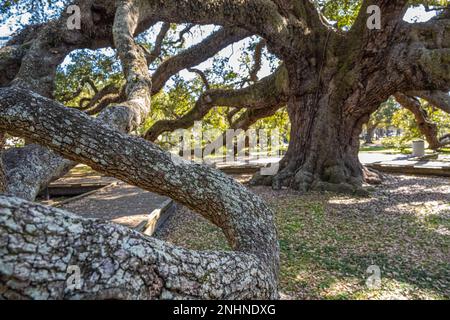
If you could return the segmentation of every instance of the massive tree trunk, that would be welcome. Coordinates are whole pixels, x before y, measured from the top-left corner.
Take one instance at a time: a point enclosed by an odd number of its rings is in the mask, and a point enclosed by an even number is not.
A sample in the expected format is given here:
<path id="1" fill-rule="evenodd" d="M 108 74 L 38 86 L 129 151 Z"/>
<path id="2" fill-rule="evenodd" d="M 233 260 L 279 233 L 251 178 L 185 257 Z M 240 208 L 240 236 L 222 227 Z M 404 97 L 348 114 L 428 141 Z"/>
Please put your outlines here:
<path id="1" fill-rule="evenodd" d="M 364 182 L 380 183 L 380 175 L 363 167 L 358 158 L 360 143 L 359 137 L 363 126 L 368 121 L 370 116 L 392 93 L 391 87 L 382 80 L 385 76 L 385 67 L 378 61 L 374 61 L 373 55 L 361 50 L 360 46 L 354 44 L 353 39 L 327 33 L 318 33 L 315 41 L 321 43 L 323 49 L 308 59 L 285 59 L 289 75 L 290 97 L 288 104 L 288 110 L 291 126 L 289 148 L 280 165 L 279 172 L 273 176 L 254 176 L 253 183 L 271 185 L 276 189 L 286 186 L 303 191 L 312 190 L 325 190 L 350 193 L 365 193 L 362 187 Z M 400 80 L 392 76 L 392 83 Z"/>
<path id="2" fill-rule="evenodd" d="M 258 176 L 254 178 L 253 183 L 259 183 L 270 184 L 277 189 L 283 186 L 291 187 L 303 191 L 312 190 L 324 190 L 351 193 L 355 192 L 359 193 L 364 191 L 360 188 L 365 180 L 375 183 L 380 181 L 377 175 L 368 171 L 360 162 L 358 156 L 360 143 L 359 139 L 363 124 L 367 121 L 368 115 L 364 115 L 356 118 L 352 115 L 343 115 L 343 111 L 348 103 L 348 101 L 339 100 L 334 92 L 326 92 L 333 90 L 331 85 L 323 93 L 304 95 L 299 99 L 291 99 L 288 105 L 288 111 L 291 123 L 290 141 L 288 150 L 280 165 L 280 171 L 274 176 L 264 177 Z"/>
<path id="3" fill-rule="evenodd" d="M 330 101 L 329 95 L 324 95 L 318 98 L 314 95 L 310 95 L 292 103 L 288 109 L 292 123 L 291 142 L 288 152 L 284 161 L 286 167 L 282 169 L 284 174 L 294 173 L 292 184 L 300 190 L 319 189 L 352 191 L 352 187 L 360 184 L 363 178 L 362 166 L 358 160 L 359 138 L 363 123 L 358 123 L 353 119 L 343 118 L 340 113 L 343 105 L 339 106 L 339 101 Z"/>

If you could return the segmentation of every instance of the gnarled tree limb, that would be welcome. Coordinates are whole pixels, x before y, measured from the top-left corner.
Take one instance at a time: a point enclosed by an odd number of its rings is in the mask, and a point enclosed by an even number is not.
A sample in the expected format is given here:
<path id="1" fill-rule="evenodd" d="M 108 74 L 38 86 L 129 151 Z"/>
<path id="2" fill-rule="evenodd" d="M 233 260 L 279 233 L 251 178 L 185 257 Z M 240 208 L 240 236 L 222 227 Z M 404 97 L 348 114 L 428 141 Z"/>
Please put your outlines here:
<path id="1" fill-rule="evenodd" d="M 213 108 L 217 106 L 238 108 L 259 109 L 270 108 L 275 105 L 279 106 L 287 101 L 288 93 L 288 84 L 287 71 L 284 66 L 280 66 L 275 73 L 248 87 L 234 90 L 216 89 L 207 91 L 201 95 L 193 109 L 182 117 L 176 120 L 164 120 L 156 122 L 145 134 L 145 138 L 150 141 L 155 141 L 162 133 L 182 128 L 188 128 L 194 125 L 194 122 L 200 120 Z"/>
<path id="2" fill-rule="evenodd" d="M 137 29 L 140 12 L 139 8 L 134 0 L 122 0 L 118 6 L 113 28 L 114 43 L 119 57 L 122 63 L 122 67 L 126 82 L 125 92 L 127 96 L 128 100 L 121 105 L 126 107 L 128 114 L 132 116 L 129 120 L 129 126 L 127 131 L 131 131 L 137 128 L 146 118 L 150 110 L 151 102 L 151 88 L 152 84 L 149 72 L 144 50 L 134 42 L 134 35 Z"/>
<path id="3" fill-rule="evenodd" d="M 438 129 L 437 124 L 429 120 L 427 113 L 422 107 L 420 101 L 414 97 L 406 95 L 401 93 L 397 93 L 394 98 L 405 108 L 412 112 L 415 118 L 420 131 L 425 137 L 429 145 L 429 148 L 435 150 L 440 148 L 450 143 L 450 141 L 445 140 L 445 137 L 441 139 L 438 138 Z"/>
<path id="4" fill-rule="evenodd" d="M 141 19 L 157 19 L 162 21 L 178 23 L 213 24 L 225 26 L 239 26 L 253 33 L 259 34 L 265 38 L 284 47 L 286 43 L 282 41 L 290 36 L 289 27 L 291 23 L 287 17 L 280 12 L 279 8 L 273 1 L 265 0 L 168 0 L 164 1 L 152 0 L 138 0 L 141 10 Z M 305 34 L 308 28 L 303 24 L 299 23 L 295 26 Z M 302 18 L 305 18 L 306 14 L 305 12 Z"/>
<path id="5" fill-rule="evenodd" d="M 185 69 L 196 66 L 197 65 L 213 56 L 221 50 L 233 43 L 242 40 L 251 35 L 249 32 L 239 28 L 234 27 L 232 28 L 223 28 L 215 32 L 201 42 L 164 61 L 155 71 L 152 76 L 153 86 L 152 93 L 155 94 L 161 90 L 170 77 Z"/>
<path id="6" fill-rule="evenodd" d="M 232 248 L 239 253 L 221 255 L 216 261 L 221 265 L 213 264 L 206 268 L 205 273 L 195 275 L 196 266 L 189 275 L 194 284 L 186 286 L 183 282 L 171 284 L 179 296 L 225 298 L 242 296 L 248 298 L 273 298 L 277 297 L 278 248 L 272 212 L 261 200 L 231 178 L 206 166 L 188 163 L 137 137 L 131 137 L 109 128 L 79 111 L 67 108 L 51 100 L 44 98 L 26 90 L 12 87 L 0 89 L 0 129 L 35 141 L 74 161 L 85 163 L 100 172 L 106 173 L 138 187 L 170 197 L 201 214 L 223 230 Z M 108 225 L 97 226 L 89 220 L 76 219 L 64 213 L 30 205 L 16 199 L 1 198 L 2 212 L 0 226 L 4 231 L 1 235 L 10 234 L 16 238 L 20 248 L 24 233 L 22 226 L 30 222 L 27 217 L 36 216 L 35 244 L 59 243 L 44 256 L 44 261 L 50 256 L 60 257 L 62 271 L 58 269 L 55 276 L 44 277 L 55 287 L 52 297 L 62 298 L 65 284 L 57 281 L 69 264 L 80 263 L 89 275 L 93 274 L 92 266 L 87 265 L 73 256 L 75 260 L 67 259 L 73 247 L 79 250 L 102 234 L 114 237 L 96 244 L 116 251 L 123 250 L 124 257 L 140 257 L 145 271 L 149 271 L 149 277 L 133 290 L 131 294 L 140 294 L 145 286 L 162 288 L 166 277 L 157 264 L 162 260 L 155 259 L 155 250 L 161 254 L 168 252 L 177 253 L 176 249 L 151 240 L 143 242 L 130 231 Z M 220 272 L 222 266 L 233 266 L 232 261 L 242 261 L 244 266 L 237 269 L 246 272 L 245 279 L 257 279 L 254 285 L 246 283 L 253 288 L 251 292 L 240 291 L 230 282 L 231 289 L 215 294 L 201 286 L 200 281 L 208 271 Z M 36 294 L 48 293 L 47 287 L 38 281 L 29 283 L 28 279 L 37 266 L 24 264 L 25 276 L 17 269 L 12 269 L 5 265 L 1 268 L 1 277 L 14 282 L 3 281 L 7 286 L 1 292 L 30 296 L 30 290 Z M 98 294 L 102 297 L 124 297 L 104 294 L 102 282 L 96 287 L 88 281 L 80 297 Z M 10 261 L 16 256 L 14 243 L 7 242 L 1 248 L 2 261 Z M 122 262 L 109 255 L 104 257 L 90 245 L 87 256 L 104 263 L 113 258 L 113 264 Z M 181 261 L 195 263 L 194 256 L 179 251 L 178 259 L 166 259 L 167 267 Z M 227 279 L 210 272 L 211 283 L 222 284 L 216 279 Z M 117 280 L 110 274 L 104 277 L 115 284 Z M 133 268 L 132 275 L 143 277 L 142 273 Z M 148 297 L 158 298 L 161 294 L 153 294 L 151 289 Z M 129 234 L 135 246 L 127 246 Z M 114 241 L 116 232 L 123 241 Z M 173 282 L 181 276 L 175 272 Z M 93 232 L 94 238 L 84 237 Z M 70 122 L 70 127 L 65 126 L 63 122 Z M 26 263 L 29 255 L 22 257 Z M 216 190 L 228 190 L 219 194 Z M 27 286 L 16 285 L 26 282 Z"/>

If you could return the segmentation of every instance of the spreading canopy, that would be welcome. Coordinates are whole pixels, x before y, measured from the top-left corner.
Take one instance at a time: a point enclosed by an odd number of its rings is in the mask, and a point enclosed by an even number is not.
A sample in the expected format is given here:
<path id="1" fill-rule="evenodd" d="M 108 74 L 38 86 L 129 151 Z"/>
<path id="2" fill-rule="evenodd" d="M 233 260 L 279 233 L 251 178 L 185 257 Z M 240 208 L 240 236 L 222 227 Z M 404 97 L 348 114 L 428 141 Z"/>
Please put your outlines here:
<path id="1" fill-rule="evenodd" d="M 314 185 L 321 188 L 361 183 L 363 176 L 370 176 L 355 159 L 360 129 L 380 104 L 393 94 L 423 97 L 443 110 L 449 110 L 450 70 L 450 15 L 446 0 L 429 22 L 408 24 L 402 20 L 406 10 L 421 1 L 389 0 L 342 1 L 351 11 L 342 16 L 336 8 L 340 1 L 254 0 L 78 0 L 74 2 L 81 8 L 81 30 L 68 30 L 67 23 L 70 14 L 58 7 L 54 18 L 47 20 L 43 17 L 14 35 L 0 51 L 0 131 L 23 137 L 34 144 L 7 150 L 2 154 L 2 188 L 11 195 L 0 197 L 0 261 L 1 297 L 23 297 L 178 298 L 277 298 L 278 246 L 272 212 L 262 201 L 241 185 L 208 167 L 187 163 L 166 153 L 154 144 L 129 134 L 139 128 L 151 112 L 151 98 L 160 91 L 169 78 L 184 69 L 194 67 L 230 44 L 253 35 L 261 37 L 269 51 L 282 61 L 275 73 L 258 81 L 253 70 L 250 85 L 239 89 L 211 89 L 205 76 L 196 71 L 204 80 L 206 89 L 190 112 L 173 122 L 156 124 L 145 136 L 152 141 L 162 132 L 189 126 L 215 106 L 230 106 L 230 126 L 237 128 L 245 128 L 287 104 L 293 128 L 291 138 L 295 143 L 282 163 L 283 170 L 275 179 L 277 186 L 289 175 L 300 186 Z M 89 164 L 95 169 L 145 189 L 171 197 L 202 215 L 223 230 L 233 250 L 229 253 L 202 253 L 183 250 L 110 224 L 78 218 L 68 213 L 35 205 L 18 198 L 34 200 L 40 189 L 65 173 L 78 162 Z M 85 48 L 95 49 L 113 47 L 121 63 L 124 79 L 122 86 L 98 88 L 91 83 L 94 96 L 78 110 L 65 107 L 53 100 L 57 68 L 72 51 Z M 152 75 L 148 68 L 160 54 L 168 23 L 213 24 L 223 27 L 195 46 L 187 49 L 161 63 Z M 78 295 L 68 294 L 61 279 L 68 265 L 81 264 L 88 279 Z M 159 21 L 165 22 L 151 52 L 136 42 L 136 37 Z M 381 30 L 367 29 L 367 8 L 376 4 L 382 11 Z M 34 3 L 43 8 L 42 0 L 3 3 L 0 12 L 10 12 L 11 7 Z M 83 257 L 101 266 L 101 282 L 96 282 L 98 269 L 85 263 Z M 118 278 L 125 260 L 129 283 Z M 236 109 L 246 109 L 237 119 L 233 118 Z M 260 54 L 255 54 L 255 71 L 259 68 Z M 317 143 L 309 138 L 320 134 L 322 141 Z M 34 264 L 36 253 L 41 260 Z M 50 275 L 40 269 L 51 270 Z M 80 87 L 90 83 L 87 79 Z"/>

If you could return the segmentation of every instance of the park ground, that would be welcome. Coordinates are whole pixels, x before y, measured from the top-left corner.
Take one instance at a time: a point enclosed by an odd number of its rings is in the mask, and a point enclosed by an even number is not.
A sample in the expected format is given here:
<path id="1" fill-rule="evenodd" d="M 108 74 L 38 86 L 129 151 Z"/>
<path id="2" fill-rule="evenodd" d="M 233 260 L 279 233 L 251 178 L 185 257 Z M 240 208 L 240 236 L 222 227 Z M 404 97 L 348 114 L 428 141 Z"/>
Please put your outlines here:
<path id="1" fill-rule="evenodd" d="M 326 193 L 314 193 L 303 194 L 290 190 L 275 191 L 265 187 L 257 187 L 252 189 L 266 200 L 275 213 L 281 252 L 280 290 L 283 299 L 450 299 L 450 178 L 388 175 L 383 185 L 373 188 L 370 197 L 362 198 Z M 230 250 L 221 231 L 204 219 L 184 208 L 179 208 L 157 235 L 162 239 L 184 247 L 200 250 Z M 370 288 L 365 284 L 369 276 L 368 266 L 379 266 L 381 273 L 381 287 Z M 249 176 L 236 176 L 238 180 L 245 183 Z"/>
<path id="2" fill-rule="evenodd" d="M 253 191 L 263 197 L 274 211 L 281 250 L 280 289 L 282 299 L 450 299 L 450 177 L 399 175 L 386 175 L 382 185 L 369 188 L 370 197 L 345 196 L 336 194 L 311 192 L 304 194 L 288 189 L 275 191 L 267 187 L 254 187 Z M 200 250 L 230 250 L 220 229 L 183 207 L 179 207 L 155 236 L 185 248 Z M 108 206 L 120 207 L 115 202 L 125 198 L 123 192 L 115 197 L 101 197 L 102 193 L 67 205 L 68 211 L 96 213 L 104 210 L 106 199 Z M 402 154 L 375 149 L 360 154 L 361 162 L 391 161 Z M 369 288 L 366 283 L 371 274 L 367 273 L 369 266 L 378 266 L 381 272 L 381 287 Z M 90 168 L 80 166 L 75 171 L 75 175 L 89 175 Z M 234 175 L 237 180 L 245 184 L 252 175 Z M 446 155 L 442 155 L 442 164 L 450 160 Z M 125 189 L 129 193 L 135 189 Z M 105 201 L 97 201 L 98 196 Z M 130 212 L 122 212 L 126 216 Z"/>

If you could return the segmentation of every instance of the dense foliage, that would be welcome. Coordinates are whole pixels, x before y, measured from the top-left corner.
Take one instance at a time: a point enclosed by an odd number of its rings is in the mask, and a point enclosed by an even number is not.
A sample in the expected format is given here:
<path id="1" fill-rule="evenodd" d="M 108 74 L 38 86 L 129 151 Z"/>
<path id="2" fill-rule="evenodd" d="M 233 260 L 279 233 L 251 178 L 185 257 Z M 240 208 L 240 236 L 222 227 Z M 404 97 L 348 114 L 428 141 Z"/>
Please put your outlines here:
<path id="1" fill-rule="evenodd" d="M 110 86 L 120 87 L 124 82 L 119 61 L 112 49 L 104 49 L 96 51 L 80 50 L 73 52 L 59 68 L 56 80 L 55 98 L 69 106 L 79 108 L 96 93 L 84 80 L 89 79 L 98 90 Z M 199 77 L 193 73 L 184 72 L 173 77 L 162 91 L 153 98 L 151 115 L 138 132 L 143 133 L 157 121 L 165 119 L 170 120 L 178 119 L 190 110 L 205 89 L 205 85 Z M 254 51 L 261 38 L 251 37 L 232 50 L 213 58 L 201 68 L 208 79 L 211 88 L 242 88 L 252 83 L 249 76 L 254 64 Z M 52 1 L 48 0 L 5 0 L 0 5 L 0 23 L 5 24 L 12 30 L 16 30 L 25 25 L 47 21 L 58 15 L 69 0 Z M 211 26 L 196 26 L 172 24 L 162 44 L 160 56 L 150 66 L 150 70 L 155 70 L 161 62 L 194 44 L 218 28 Z M 404 134 L 396 145 L 402 145 L 415 138 L 421 137 L 413 116 L 406 110 L 400 108 L 391 98 L 371 117 L 368 127 L 386 128 L 394 126 L 402 130 Z M 331 21 L 338 29 L 347 30 L 352 26 L 361 7 L 362 0 L 316 0 L 316 5 L 325 17 Z M 285 143 L 289 138 L 289 120 L 285 110 L 281 109 L 273 116 L 258 121 L 252 128 L 259 129 L 278 129 Z M 228 108 L 216 107 L 202 120 L 203 130 L 217 129 L 221 133 L 231 125 L 227 119 Z M 449 131 L 449 115 L 430 106 L 426 106 L 432 120 L 439 123 L 441 135 Z M 161 27 L 161 22 L 139 36 L 138 42 L 149 51 L 153 49 L 155 37 Z M 272 71 L 279 65 L 279 61 L 264 48 L 263 53 L 263 69 Z M 446 0 L 427 1 L 425 6 L 427 10 L 438 9 L 445 4 Z M 411 5 L 421 5 L 424 1 L 411 1 Z"/>

